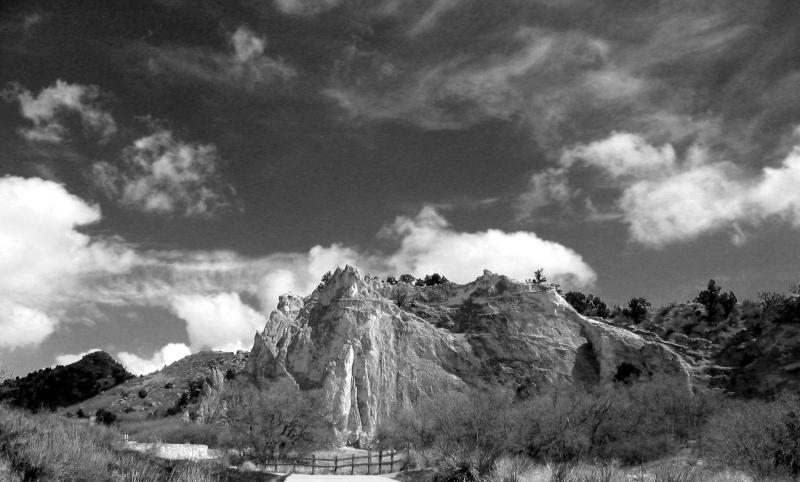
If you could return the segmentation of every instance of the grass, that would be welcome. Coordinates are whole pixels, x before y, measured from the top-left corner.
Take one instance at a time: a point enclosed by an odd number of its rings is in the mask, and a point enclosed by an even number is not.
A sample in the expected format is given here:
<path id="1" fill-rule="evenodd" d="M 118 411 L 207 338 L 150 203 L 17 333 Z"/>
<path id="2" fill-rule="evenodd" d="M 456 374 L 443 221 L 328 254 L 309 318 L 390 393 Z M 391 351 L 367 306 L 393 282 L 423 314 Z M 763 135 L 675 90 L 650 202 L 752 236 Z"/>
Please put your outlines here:
<path id="1" fill-rule="evenodd" d="M 127 419 L 122 415 L 117 425 L 120 432 L 129 435 L 130 440 L 141 442 L 181 443 L 202 444 L 212 447 L 219 447 L 224 443 L 228 434 L 228 428 L 216 425 L 206 425 L 189 422 L 185 422 L 178 416 L 159 419 L 140 420 L 136 419 Z"/>
<path id="2" fill-rule="evenodd" d="M 524 456 L 503 457 L 495 464 L 492 470 L 481 473 L 471 473 L 466 477 L 460 477 L 464 472 L 451 479 L 446 476 L 457 473 L 450 466 L 445 474 L 439 473 L 435 480 L 472 480 L 484 482 L 754 482 L 754 479 L 743 472 L 722 468 L 701 467 L 686 459 L 678 458 L 667 459 L 641 466 L 624 467 L 613 464 L 599 462 L 589 463 L 537 463 Z M 775 481 L 792 479 L 769 479 Z"/>
<path id="3" fill-rule="evenodd" d="M 0 460 L 5 460 L 7 472 L 22 480 L 41 481 L 91 481 L 98 480 L 144 482 L 167 480 L 177 482 L 225 480 L 224 468 L 215 462 L 170 462 L 153 459 L 141 454 L 132 453 L 125 450 L 121 435 L 116 429 L 75 423 L 51 414 L 39 414 L 35 415 L 0 405 Z"/>

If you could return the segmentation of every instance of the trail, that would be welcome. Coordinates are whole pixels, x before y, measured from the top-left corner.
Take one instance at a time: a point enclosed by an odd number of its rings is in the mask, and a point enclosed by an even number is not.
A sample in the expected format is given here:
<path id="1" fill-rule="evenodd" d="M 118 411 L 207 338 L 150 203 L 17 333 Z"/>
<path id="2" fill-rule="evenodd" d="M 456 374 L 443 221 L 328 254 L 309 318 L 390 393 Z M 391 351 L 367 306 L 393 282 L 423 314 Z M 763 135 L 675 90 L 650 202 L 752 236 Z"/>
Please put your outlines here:
<path id="1" fill-rule="evenodd" d="M 333 482 L 337 481 L 342 482 L 378 482 L 397 479 L 395 479 L 386 475 L 320 475 L 298 474 L 293 474 L 288 477 L 287 481 L 300 482 L 325 481 Z"/>

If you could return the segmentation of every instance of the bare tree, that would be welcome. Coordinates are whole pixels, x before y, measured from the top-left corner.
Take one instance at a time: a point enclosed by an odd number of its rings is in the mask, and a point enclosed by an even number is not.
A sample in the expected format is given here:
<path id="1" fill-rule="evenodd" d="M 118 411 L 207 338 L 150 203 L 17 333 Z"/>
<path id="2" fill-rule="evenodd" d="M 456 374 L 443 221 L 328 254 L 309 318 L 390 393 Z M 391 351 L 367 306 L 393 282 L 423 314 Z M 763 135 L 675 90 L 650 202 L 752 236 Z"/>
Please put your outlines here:
<path id="1" fill-rule="evenodd" d="M 315 392 L 301 391 L 294 381 L 287 379 L 281 379 L 262 387 L 251 384 L 238 384 L 230 388 L 224 398 L 228 408 L 225 416 L 232 430 L 233 436 L 231 442 L 234 446 L 244 449 L 262 461 L 289 456 L 303 456 L 318 448 L 329 445 L 332 440 L 332 431 L 319 394 Z"/>

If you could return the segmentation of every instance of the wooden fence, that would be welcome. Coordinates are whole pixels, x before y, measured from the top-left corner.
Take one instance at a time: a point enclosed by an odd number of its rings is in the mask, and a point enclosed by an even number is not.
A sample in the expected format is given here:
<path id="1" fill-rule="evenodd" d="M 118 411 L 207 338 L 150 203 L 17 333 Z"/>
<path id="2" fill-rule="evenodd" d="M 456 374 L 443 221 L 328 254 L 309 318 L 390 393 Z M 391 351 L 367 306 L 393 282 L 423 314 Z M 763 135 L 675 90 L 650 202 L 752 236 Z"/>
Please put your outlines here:
<path id="1" fill-rule="evenodd" d="M 336 456 L 332 458 L 319 457 L 315 455 L 299 458 L 290 458 L 270 460 L 265 463 L 267 469 L 272 469 L 276 472 L 296 472 L 298 468 L 309 468 L 311 474 L 347 474 L 354 475 L 358 473 L 374 474 L 389 473 L 405 469 L 408 458 L 407 453 L 403 454 L 394 450 L 381 450 L 376 453 L 369 452 L 363 456 L 350 455 Z"/>

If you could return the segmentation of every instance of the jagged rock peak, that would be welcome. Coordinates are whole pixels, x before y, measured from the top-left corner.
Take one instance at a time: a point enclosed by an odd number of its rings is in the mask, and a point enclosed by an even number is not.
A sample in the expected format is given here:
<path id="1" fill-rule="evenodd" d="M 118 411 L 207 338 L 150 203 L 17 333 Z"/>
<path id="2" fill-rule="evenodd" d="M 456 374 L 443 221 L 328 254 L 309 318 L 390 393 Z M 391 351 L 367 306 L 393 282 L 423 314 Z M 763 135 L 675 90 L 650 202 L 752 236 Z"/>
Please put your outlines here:
<path id="1" fill-rule="evenodd" d="M 476 386 L 499 386 L 525 394 L 562 382 L 589 385 L 608 383 L 634 373 L 661 373 L 688 378 L 688 367 L 681 357 L 658 339 L 647 339 L 623 329 L 581 316 L 559 295 L 553 284 L 521 282 L 487 271 L 467 285 L 449 283 L 421 287 L 406 283 L 390 284 L 360 273 L 351 266 L 336 269 L 309 297 L 282 296 L 263 332 L 256 335 L 247 370 L 255 377 L 290 377 L 303 389 L 321 389 L 327 401 L 339 440 L 371 440 L 381 420 L 394 410 L 417 399 L 422 394 L 453 387 Z"/>

